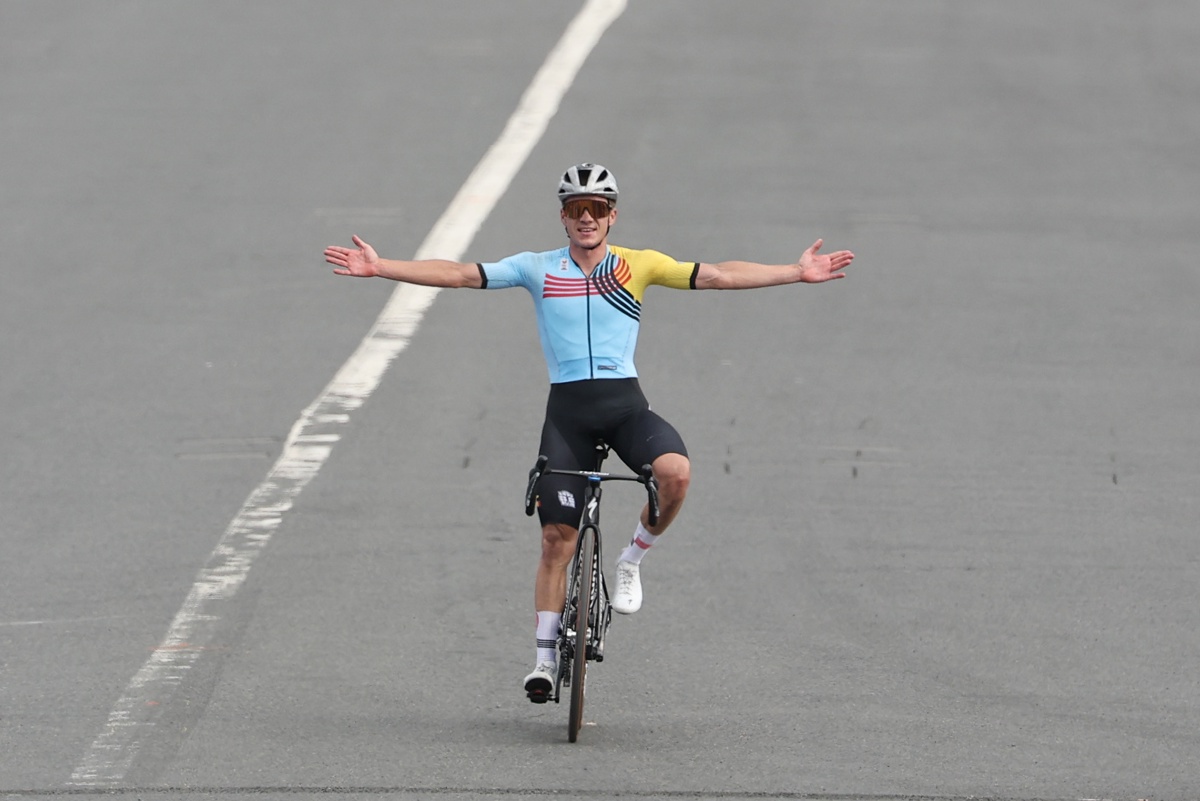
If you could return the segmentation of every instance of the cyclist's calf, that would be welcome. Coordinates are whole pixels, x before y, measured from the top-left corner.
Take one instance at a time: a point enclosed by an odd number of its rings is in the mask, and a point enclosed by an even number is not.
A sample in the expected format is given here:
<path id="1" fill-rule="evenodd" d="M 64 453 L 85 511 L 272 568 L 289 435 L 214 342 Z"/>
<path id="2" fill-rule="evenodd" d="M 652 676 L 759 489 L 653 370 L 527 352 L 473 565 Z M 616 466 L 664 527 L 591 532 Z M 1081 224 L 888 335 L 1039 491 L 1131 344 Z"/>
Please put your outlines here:
<path id="1" fill-rule="evenodd" d="M 574 553 L 577 531 L 574 527 L 565 524 L 547 523 L 542 526 L 542 552 L 538 567 L 535 583 L 535 604 L 538 611 L 562 612 L 565 592 L 567 566 Z"/>

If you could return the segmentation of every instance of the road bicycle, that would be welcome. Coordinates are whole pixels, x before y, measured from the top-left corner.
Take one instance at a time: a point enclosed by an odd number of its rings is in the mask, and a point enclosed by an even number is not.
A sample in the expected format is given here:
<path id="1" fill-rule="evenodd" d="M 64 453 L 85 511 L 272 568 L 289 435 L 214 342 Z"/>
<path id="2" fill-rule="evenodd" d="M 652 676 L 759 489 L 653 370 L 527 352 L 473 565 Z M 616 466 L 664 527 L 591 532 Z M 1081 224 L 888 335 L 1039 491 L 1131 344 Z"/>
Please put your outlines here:
<path id="1" fill-rule="evenodd" d="M 548 466 L 548 457 L 541 455 L 531 470 L 525 499 L 527 515 L 533 515 L 537 505 L 537 487 L 542 476 L 551 474 L 582 477 L 586 480 L 575 552 L 568 568 L 565 603 L 557 642 L 558 670 L 552 693 L 531 700 L 559 702 L 561 688 L 570 687 L 569 741 L 575 743 L 582 725 L 587 667 L 587 661 L 603 662 L 605 638 L 612 618 L 612 608 L 603 569 L 599 512 L 602 483 L 606 481 L 635 481 L 646 486 L 648 501 L 648 522 L 652 526 L 657 523 L 659 515 L 658 487 L 650 465 L 643 465 L 638 476 L 605 473 L 600 470 L 610 450 L 604 441 L 596 441 L 594 469 L 588 471 L 556 469 Z"/>

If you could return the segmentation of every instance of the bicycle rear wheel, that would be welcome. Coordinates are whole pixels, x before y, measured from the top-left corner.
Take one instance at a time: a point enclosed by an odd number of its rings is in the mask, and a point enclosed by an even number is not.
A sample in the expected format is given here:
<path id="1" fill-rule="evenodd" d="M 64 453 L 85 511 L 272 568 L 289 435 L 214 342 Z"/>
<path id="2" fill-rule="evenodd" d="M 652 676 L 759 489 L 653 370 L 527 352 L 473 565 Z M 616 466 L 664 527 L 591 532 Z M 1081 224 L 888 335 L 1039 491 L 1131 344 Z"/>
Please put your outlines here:
<path id="1" fill-rule="evenodd" d="M 574 658 L 572 670 L 569 728 L 569 742 L 576 742 L 583 720 L 586 675 L 588 656 L 589 622 L 593 584 L 596 541 L 596 532 L 593 526 L 585 526 L 580 532 L 581 541 L 577 554 L 576 568 L 577 574 L 575 583 L 576 595 L 574 630 Z"/>

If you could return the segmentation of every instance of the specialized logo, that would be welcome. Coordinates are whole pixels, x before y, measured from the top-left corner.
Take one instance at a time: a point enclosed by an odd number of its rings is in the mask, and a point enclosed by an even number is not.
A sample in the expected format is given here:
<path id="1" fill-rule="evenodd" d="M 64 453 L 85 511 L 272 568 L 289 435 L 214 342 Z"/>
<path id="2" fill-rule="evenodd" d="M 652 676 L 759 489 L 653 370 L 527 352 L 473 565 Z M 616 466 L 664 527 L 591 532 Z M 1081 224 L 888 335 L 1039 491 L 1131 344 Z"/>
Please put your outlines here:
<path id="1" fill-rule="evenodd" d="M 558 490 L 558 496 L 560 505 L 566 508 L 576 508 L 576 504 L 574 494 L 567 490 Z"/>

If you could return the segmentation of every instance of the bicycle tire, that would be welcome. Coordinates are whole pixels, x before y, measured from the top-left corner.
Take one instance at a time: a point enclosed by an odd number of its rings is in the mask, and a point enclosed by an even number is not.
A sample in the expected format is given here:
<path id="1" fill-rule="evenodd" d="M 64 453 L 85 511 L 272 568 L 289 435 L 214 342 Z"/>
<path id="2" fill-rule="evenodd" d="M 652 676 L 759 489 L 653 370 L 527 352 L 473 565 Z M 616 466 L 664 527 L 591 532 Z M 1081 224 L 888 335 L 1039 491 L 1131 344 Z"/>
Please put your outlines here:
<path id="1" fill-rule="evenodd" d="M 575 606 L 576 614 L 574 636 L 574 658 L 572 672 L 569 724 L 569 742 L 576 742 L 583 723 L 586 675 L 588 656 L 589 622 L 595 565 L 596 530 L 590 526 L 585 526 L 580 532 L 581 540 L 576 563 L 577 575 L 575 585 L 577 602 Z"/>

